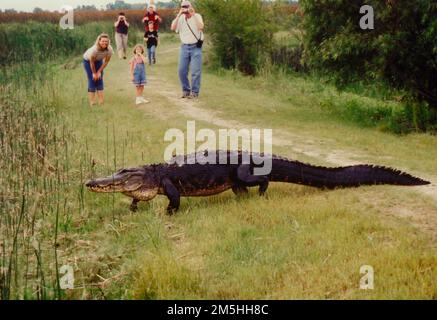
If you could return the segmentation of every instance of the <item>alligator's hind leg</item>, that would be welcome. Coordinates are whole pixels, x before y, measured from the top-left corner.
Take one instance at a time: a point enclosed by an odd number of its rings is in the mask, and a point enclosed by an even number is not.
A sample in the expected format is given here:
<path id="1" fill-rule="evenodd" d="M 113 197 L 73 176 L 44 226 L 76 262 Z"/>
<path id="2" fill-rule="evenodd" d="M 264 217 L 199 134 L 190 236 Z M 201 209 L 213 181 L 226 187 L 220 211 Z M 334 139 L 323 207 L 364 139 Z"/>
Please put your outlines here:
<path id="1" fill-rule="evenodd" d="M 238 168 L 237 175 L 238 173 L 238 178 L 241 182 L 243 186 L 248 187 L 259 186 L 259 193 L 261 196 L 264 195 L 267 190 L 269 184 L 269 180 L 267 176 L 262 176 L 252 175 L 250 165 L 240 165 Z"/>
<path id="2" fill-rule="evenodd" d="M 232 190 L 234 193 L 234 194 L 238 196 L 245 195 L 249 192 L 247 188 L 247 187 L 239 185 L 235 184 L 237 185 L 232 186 Z"/>
<path id="3" fill-rule="evenodd" d="M 164 187 L 165 194 L 168 198 L 170 202 L 167 208 L 167 212 L 168 214 L 172 214 L 176 212 L 179 208 L 180 204 L 180 194 L 179 192 L 171 181 L 170 179 L 166 178 L 162 180 L 163 189 Z"/>
<path id="4" fill-rule="evenodd" d="M 134 200 L 133 198 L 132 203 L 130 206 L 130 211 L 135 212 L 138 210 L 138 206 L 139 200 L 135 199 Z"/>

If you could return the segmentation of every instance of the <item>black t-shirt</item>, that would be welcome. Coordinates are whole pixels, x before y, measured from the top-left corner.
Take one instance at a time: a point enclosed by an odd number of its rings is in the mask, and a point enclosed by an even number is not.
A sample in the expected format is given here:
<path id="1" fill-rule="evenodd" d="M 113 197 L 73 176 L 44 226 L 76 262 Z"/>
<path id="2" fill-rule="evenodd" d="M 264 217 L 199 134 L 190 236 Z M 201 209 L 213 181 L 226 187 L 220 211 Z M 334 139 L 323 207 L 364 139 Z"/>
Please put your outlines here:
<path id="1" fill-rule="evenodd" d="M 118 25 L 118 27 L 116 27 L 116 32 L 122 34 L 126 34 L 127 36 L 128 32 L 128 27 L 125 22 L 126 21 L 120 21 Z"/>
<path id="2" fill-rule="evenodd" d="M 158 35 L 157 31 L 146 31 L 144 36 L 147 40 L 147 47 L 150 48 L 153 46 L 157 46 L 157 41 Z"/>

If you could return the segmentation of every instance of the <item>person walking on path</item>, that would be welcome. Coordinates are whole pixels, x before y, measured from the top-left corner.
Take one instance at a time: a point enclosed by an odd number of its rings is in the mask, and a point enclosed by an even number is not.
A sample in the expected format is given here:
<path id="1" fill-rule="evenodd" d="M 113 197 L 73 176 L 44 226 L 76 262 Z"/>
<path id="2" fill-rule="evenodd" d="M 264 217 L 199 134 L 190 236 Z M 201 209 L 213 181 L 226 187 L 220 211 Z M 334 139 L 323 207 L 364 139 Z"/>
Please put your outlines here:
<path id="1" fill-rule="evenodd" d="M 200 92 L 202 67 L 202 46 L 204 38 L 203 33 L 204 23 L 201 15 L 195 12 L 195 10 L 189 1 L 183 1 L 181 4 L 181 8 L 178 14 L 171 24 L 171 30 L 175 31 L 180 34 L 181 45 L 178 71 L 182 89 L 182 98 L 198 98 Z M 191 71 L 191 85 L 188 79 L 189 68 Z"/>
<path id="2" fill-rule="evenodd" d="M 104 100 L 104 93 L 103 71 L 108 65 L 114 52 L 110 44 L 109 35 L 103 33 L 98 36 L 95 44 L 84 53 L 83 58 L 83 63 L 88 79 L 88 90 L 89 102 L 91 106 L 95 105 L 96 95 L 96 91 L 99 100 L 99 104 L 103 106 Z"/>
<path id="3" fill-rule="evenodd" d="M 128 46 L 128 37 L 129 23 L 128 23 L 124 13 L 120 12 L 117 20 L 114 25 L 116 29 L 115 36 L 116 44 L 119 58 L 122 59 L 126 59 L 126 57 Z"/>
<path id="4" fill-rule="evenodd" d="M 154 29 L 154 24 L 153 22 L 149 22 L 149 31 L 146 31 L 144 38 L 146 42 L 147 46 L 148 55 L 149 65 L 154 64 L 156 64 L 156 49 L 158 45 L 159 41 L 158 33 Z"/>
<path id="5" fill-rule="evenodd" d="M 148 103 L 150 102 L 143 97 L 144 87 L 147 83 L 146 74 L 146 68 L 145 70 L 146 59 L 144 55 L 145 51 L 144 46 L 140 44 L 137 44 L 134 49 L 134 57 L 130 60 L 131 70 L 130 68 L 133 83 L 136 87 L 136 105 L 139 105 L 143 103 Z"/>

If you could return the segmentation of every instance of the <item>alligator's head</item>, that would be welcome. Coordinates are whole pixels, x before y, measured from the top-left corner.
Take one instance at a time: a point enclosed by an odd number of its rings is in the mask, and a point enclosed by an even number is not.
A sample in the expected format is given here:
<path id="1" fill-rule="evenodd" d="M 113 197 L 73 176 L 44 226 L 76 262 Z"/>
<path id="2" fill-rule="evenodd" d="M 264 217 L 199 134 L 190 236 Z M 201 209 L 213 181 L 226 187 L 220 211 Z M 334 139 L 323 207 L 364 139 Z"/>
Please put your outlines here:
<path id="1" fill-rule="evenodd" d="M 151 172 L 150 168 L 144 167 L 123 169 L 110 176 L 91 180 L 86 183 L 86 186 L 90 191 L 100 193 L 122 193 L 132 197 L 144 201 L 150 200 L 156 196 L 158 192 L 159 185 L 156 181 L 153 172 Z"/>

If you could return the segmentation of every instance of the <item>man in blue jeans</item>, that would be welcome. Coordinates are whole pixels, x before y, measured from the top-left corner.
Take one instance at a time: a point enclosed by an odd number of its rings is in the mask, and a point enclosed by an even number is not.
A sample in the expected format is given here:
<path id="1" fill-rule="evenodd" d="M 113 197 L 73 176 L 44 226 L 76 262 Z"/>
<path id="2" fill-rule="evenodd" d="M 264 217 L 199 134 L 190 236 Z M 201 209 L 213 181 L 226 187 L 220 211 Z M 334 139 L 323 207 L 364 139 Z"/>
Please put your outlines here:
<path id="1" fill-rule="evenodd" d="M 196 12 L 190 2 L 191 1 L 182 1 L 180 10 L 178 14 L 171 24 L 171 29 L 179 33 L 182 44 L 180 52 L 179 69 L 179 76 L 183 91 L 182 98 L 198 98 L 201 84 L 202 60 L 202 49 L 198 42 L 204 39 L 203 31 L 204 27 L 202 16 Z M 191 86 L 188 78 L 188 74 L 191 67 Z"/>

